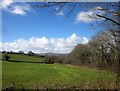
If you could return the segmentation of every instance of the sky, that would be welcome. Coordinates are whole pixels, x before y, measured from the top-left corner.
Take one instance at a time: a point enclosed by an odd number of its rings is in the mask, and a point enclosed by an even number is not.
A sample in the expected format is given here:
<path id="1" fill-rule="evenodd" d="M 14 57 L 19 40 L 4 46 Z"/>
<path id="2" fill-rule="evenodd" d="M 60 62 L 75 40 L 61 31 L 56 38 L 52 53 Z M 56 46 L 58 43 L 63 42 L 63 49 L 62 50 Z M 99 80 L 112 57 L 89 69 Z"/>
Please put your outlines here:
<path id="1" fill-rule="evenodd" d="M 42 3 L 34 2 L 29 3 L 27 2 L 15 2 L 11 0 L 2 0 L 0 3 L 0 8 L 2 11 L 2 40 L 0 43 L 0 49 L 2 50 L 19 52 L 17 51 L 23 51 L 27 53 L 28 51 L 32 51 L 36 53 L 45 53 L 49 52 L 56 53 L 67 53 L 71 52 L 77 44 L 83 44 L 88 43 L 88 42 L 97 32 L 101 30 L 101 28 L 93 29 L 90 24 L 94 24 L 96 22 L 95 18 L 92 18 L 88 16 L 93 16 L 97 18 L 99 22 L 100 21 L 103 20 L 95 16 L 96 13 L 103 14 L 105 12 L 97 10 L 101 8 L 102 7 L 96 7 L 93 9 L 87 9 L 89 10 L 82 9 L 82 10 L 78 8 L 73 13 L 68 16 L 70 17 L 66 17 L 66 13 L 69 9 L 69 6 L 59 12 L 55 13 L 52 12 L 53 8 L 39 8 L 33 7 L 37 4 L 41 4 Z M 59 8 L 57 7 L 53 7 L 57 10 Z M 84 3 L 79 3 L 82 4 Z"/>

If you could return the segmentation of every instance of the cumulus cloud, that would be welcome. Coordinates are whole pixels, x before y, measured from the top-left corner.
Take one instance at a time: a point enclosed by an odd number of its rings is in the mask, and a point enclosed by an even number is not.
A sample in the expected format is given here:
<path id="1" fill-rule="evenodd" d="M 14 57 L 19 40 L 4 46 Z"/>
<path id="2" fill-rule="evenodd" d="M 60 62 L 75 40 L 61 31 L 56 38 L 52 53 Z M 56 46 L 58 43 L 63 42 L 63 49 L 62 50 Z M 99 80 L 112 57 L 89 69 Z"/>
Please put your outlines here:
<path id="1" fill-rule="evenodd" d="M 19 4 L 21 3 L 17 4 L 19 3 L 15 4 L 16 3 L 12 1 L 14 0 L 2 0 L 0 3 L 0 7 L 4 10 L 13 14 L 21 15 L 25 15 L 28 10 L 30 10 L 30 9 L 29 5 L 24 3 L 23 5 L 23 3 Z"/>
<path id="2" fill-rule="evenodd" d="M 101 15 L 105 14 L 105 12 L 101 10 L 104 8 L 100 7 L 96 7 L 86 12 L 84 11 L 80 11 L 77 15 L 75 20 L 77 21 L 75 22 L 83 22 L 88 23 L 93 22 L 97 20 L 101 20 L 101 18 L 97 16 L 96 15 L 96 14 L 100 14 Z"/>
<path id="3" fill-rule="evenodd" d="M 13 3 L 13 0 L 2 0 L 0 3 L 0 7 L 4 9 L 6 9 L 9 5 Z"/>
<path id="4" fill-rule="evenodd" d="M 85 37 L 83 37 L 82 44 L 84 44 L 88 43 L 88 39 Z"/>
<path id="5" fill-rule="evenodd" d="M 25 15 L 27 10 L 29 10 L 29 6 L 23 6 L 17 5 L 15 6 L 14 6 L 12 11 L 10 11 L 14 14 L 23 15 Z"/>
<path id="6" fill-rule="evenodd" d="M 43 37 L 39 38 L 33 37 L 27 40 L 26 40 L 22 38 L 17 40 L 18 41 L 10 42 L 0 43 L 0 47 L 2 50 L 0 51 L 4 50 L 9 51 L 13 51 L 17 52 L 20 51 L 20 50 L 25 52 L 32 51 L 36 53 L 45 53 L 49 52 L 56 53 L 68 53 L 79 43 L 83 43 L 83 44 L 88 42 L 88 39 L 85 37 L 81 38 L 74 33 L 71 36 L 65 39 L 66 38 L 49 38 Z"/>

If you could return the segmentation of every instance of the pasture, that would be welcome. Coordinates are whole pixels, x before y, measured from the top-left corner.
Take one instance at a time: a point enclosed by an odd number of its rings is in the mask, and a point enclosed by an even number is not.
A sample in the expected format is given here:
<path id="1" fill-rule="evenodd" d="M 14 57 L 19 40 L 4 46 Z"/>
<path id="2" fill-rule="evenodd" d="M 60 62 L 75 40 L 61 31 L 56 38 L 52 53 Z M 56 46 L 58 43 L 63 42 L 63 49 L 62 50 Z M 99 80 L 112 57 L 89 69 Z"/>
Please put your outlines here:
<path id="1" fill-rule="evenodd" d="M 21 54 L 7 54 L 11 57 L 10 58 L 9 60 L 15 62 L 25 62 L 28 63 L 26 62 L 31 63 L 40 63 L 44 61 L 44 58 L 35 56 L 29 56 Z"/>
<path id="2" fill-rule="evenodd" d="M 2 61 L 2 85 L 3 89 L 10 87 L 11 85 L 15 87 L 17 89 L 51 89 L 49 88 L 56 89 L 64 89 L 69 88 L 67 89 L 76 88 L 80 88 L 85 89 L 90 88 L 88 89 L 99 88 L 106 88 L 111 89 L 115 87 L 116 74 L 105 71 L 101 71 L 96 69 L 92 69 L 84 67 L 70 66 L 71 65 L 61 64 L 48 64 L 38 63 L 38 62 L 42 62 L 44 60 L 43 58 L 35 57 L 30 56 L 22 55 L 15 54 L 14 57 L 12 54 L 11 60 L 15 60 L 15 62 L 6 61 Z M 31 63 L 27 62 L 16 62 L 17 60 L 22 61 L 30 61 Z M 32 63 L 33 62 L 35 62 L 37 63 Z"/>

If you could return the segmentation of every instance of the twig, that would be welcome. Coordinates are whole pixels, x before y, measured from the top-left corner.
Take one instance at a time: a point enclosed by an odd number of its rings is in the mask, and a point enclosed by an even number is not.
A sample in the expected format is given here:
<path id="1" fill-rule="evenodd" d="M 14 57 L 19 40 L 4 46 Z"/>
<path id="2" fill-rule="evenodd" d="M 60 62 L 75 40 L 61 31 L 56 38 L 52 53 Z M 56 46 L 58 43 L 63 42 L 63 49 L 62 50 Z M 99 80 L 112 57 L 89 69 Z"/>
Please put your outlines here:
<path id="1" fill-rule="evenodd" d="M 120 23 L 117 22 L 107 17 L 100 15 L 96 15 L 99 17 L 105 18 L 107 20 L 111 21 L 116 24 L 120 26 Z"/>

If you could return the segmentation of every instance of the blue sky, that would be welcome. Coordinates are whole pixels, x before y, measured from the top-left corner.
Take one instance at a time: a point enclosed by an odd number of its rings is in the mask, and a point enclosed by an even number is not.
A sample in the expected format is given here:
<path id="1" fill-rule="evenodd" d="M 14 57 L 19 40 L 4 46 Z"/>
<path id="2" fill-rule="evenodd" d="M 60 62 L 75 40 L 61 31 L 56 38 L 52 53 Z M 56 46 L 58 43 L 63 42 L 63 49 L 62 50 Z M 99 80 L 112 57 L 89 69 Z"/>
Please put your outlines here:
<path id="1" fill-rule="evenodd" d="M 12 14 L 3 10 L 2 15 L 3 13 L 3 42 L 6 42 L 13 41 L 22 37 L 23 38 L 27 39 L 31 37 L 40 37 L 44 36 L 49 38 L 53 37 L 54 38 L 61 37 L 66 38 L 72 34 L 72 33 L 76 33 L 77 35 L 82 37 L 84 36 L 88 38 L 89 40 L 97 31 L 98 30 L 93 30 L 90 25 L 91 24 L 82 22 L 76 23 L 75 18 L 76 18 L 76 14 L 72 14 L 68 17 L 59 15 L 52 14 L 49 12 L 53 9 L 49 8 L 46 8 L 42 9 L 34 9 L 34 12 L 29 12 L 25 15 L 20 15 Z"/>
<path id="2" fill-rule="evenodd" d="M 88 10 L 87 12 L 82 11 L 78 9 L 76 9 L 76 12 L 74 12 L 68 17 L 65 16 L 66 11 L 64 10 L 57 13 L 56 14 L 50 13 L 53 9 L 51 8 L 46 8 L 42 9 L 36 8 L 31 7 L 34 3 L 16 3 L 11 0 L 3 0 L 4 2 L 0 5 L 4 5 L 2 7 L 2 41 L 1 45 L 5 47 L 6 46 L 10 46 L 9 48 L 5 48 L 4 50 L 9 50 L 7 49 L 14 51 L 20 51 L 18 50 L 26 51 L 26 52 L 30 50 L 37 52 L 52 52 L 51 45 L 53 45 L 51 42 L 53 38 L 54 40 L 54 45 L 56 41 L 57 44 L 55 44 L 60 46 L 53 50 L 58 50 L 56 51 L 52 51 L 54 52 L 67 53 L 71 51 L 78 43 L 84 43 L 89 41 L 93 35 L 94 35 L 100 30 L 102 30 L 100 28 L 94 29 L 93 30 L 89 23 L 94 23 L 95 20 L 93 19 L 87 19 L 86 13 L 87 14 L 94 15 L 93 11 Z M 37 45 L 39 46 L 32 45 L 32 43 L 30 47 L 30 38 L 35 44 L 37 39 L 39 43 L 41 40 L 42 42 Z M 24 43 L 19 45 L 23 46 L 25 46 L 25 43 L 27 43 L 26 48 L 28 50 L 22 49 L 18 45 L 20 39 L 21 43 L 24 42 Z M 42 44 L 46 40 L 50 43 L 43 45 Z M 68 43 L 68 45 L 65 45 L 61 43 Z M 15 48 L 11 48 L 11 45 L 14 46 L 15 46 Z M 69 42 L 68 41 L 69 39 L 74 39 Z M 6 1 L 9 1 L 9 3 L 6 4 Z M 63 52 L 64 48 L 66 48 L 67 49 Z M 44 47 L 39 47 L 42 45 Z M 18 46 L 16 50 L 16 46 Z M 86 17 L 80 17 L 83 16 L 84 16 Z M 59 42 L 57 41 L 62 40 Z M 35 3 L 36 5 L 37 3 L 37 2 Z M 61 49 L 61 50 L 58 49 L 62 48 Z"/>

